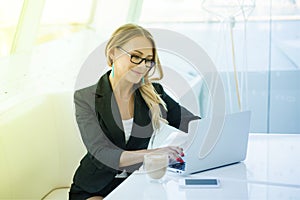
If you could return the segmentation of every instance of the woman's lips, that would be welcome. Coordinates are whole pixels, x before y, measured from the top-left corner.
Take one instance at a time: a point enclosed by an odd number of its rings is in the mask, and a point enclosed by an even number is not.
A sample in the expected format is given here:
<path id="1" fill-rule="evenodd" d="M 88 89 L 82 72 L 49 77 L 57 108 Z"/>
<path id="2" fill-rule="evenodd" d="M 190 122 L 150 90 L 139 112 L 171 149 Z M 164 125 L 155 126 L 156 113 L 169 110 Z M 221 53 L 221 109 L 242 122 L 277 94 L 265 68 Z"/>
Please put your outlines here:
<path id="1" fill-rule="evenodd" d="M 142 75 L 143 73 L 138 71 L 132 70 L 130 70 L 139 75 Z"/>

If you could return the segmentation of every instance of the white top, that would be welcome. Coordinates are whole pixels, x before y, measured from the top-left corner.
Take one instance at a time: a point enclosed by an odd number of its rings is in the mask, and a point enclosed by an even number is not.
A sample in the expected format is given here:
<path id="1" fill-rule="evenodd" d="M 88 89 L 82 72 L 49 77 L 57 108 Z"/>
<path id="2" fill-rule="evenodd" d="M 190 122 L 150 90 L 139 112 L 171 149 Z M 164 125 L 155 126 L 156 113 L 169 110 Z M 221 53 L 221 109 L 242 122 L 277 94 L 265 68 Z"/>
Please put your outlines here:
<path id="1" fill-rule="evenodd" d="M 123 126 L 124 127 L 125 139 L 126 143 L 127 143 L 131 134 L 132 127 L 133 123 L 133 118 L 126 120 L 122 120 Z"/>

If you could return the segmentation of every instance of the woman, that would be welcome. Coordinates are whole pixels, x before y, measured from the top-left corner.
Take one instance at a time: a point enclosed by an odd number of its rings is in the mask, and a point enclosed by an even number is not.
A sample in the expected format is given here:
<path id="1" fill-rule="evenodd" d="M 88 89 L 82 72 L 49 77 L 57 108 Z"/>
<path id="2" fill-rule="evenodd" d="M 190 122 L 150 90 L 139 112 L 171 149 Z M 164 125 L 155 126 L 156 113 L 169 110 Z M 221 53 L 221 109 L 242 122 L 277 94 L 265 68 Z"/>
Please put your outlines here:
<path id="1" fill-rule="evenodd" d="M 154 41 L 151 34 L 146 30 L 139 26 L 131 24 L 126 24 L 115 31 L 108 42 L 106 48 L 106 53 L 107 63 L 112 69 L 102 76 L 96 85 L 76 91 L 74 95 L 74 99 L 76 111 L 76 118 L 81 134 L 84 143 L 88 152 L 81 161 L 79 167 L 76 171 L 69 194 L 69 199 L 102 199 L 121 183 L 130 173 L 139 168 L 143 160 L 144 155 L 153 152 L 164 152 L 168 154 L 170 159 L 179 160 L 183 153 L 183 149 L 175 146 L 171 146 L 147 150 L 148 143 L 153 133 L 158 130 L 162 121 L 174 127 L 187 132 L 188 125 L 189 121 L 199 118 L 182 107 L 166 94 L 161 85 L 151 82 L 154 80 L 159 80 L 163 77 L 163 73 L 158 56 Z M 151 78 L 154 74 L 158 74 L 158 78 Z"/>

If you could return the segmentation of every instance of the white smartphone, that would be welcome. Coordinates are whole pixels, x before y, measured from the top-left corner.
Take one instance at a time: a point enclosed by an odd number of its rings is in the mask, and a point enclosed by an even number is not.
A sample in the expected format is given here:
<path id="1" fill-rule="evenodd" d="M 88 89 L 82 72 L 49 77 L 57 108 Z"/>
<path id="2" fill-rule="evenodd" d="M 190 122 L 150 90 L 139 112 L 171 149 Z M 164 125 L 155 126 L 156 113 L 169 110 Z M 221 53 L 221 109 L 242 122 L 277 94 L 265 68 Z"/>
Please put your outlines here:
<path id="1" fill-rule="evenodd" d="M 183 188 L 215 188 L 220 186 L 220 182 L 219 179 L 212 178 L 202 179 L 188 178 L 184 178 L 186 179 L 179 179 L 179 186 Z"/>

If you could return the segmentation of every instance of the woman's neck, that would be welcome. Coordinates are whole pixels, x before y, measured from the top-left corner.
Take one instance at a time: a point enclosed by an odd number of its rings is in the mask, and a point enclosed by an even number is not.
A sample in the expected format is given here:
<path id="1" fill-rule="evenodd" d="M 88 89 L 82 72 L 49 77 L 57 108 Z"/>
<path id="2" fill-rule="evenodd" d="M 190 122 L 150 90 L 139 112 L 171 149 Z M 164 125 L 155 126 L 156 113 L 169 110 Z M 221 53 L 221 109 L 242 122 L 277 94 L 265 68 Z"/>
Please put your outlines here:
<path id="1" fill-rule="evenodd" d="M 133 83 L 131 83 L 125 80 L 121 80 L 115 77 L 113 77 L 109 76 L 109 78 L 112 88 L 114 95 L 119 98 L 125 101 L 127 100 L 129 101 L 132 96 L 133 92 Z"/>
<path id="2" fill-rule="evenodd" d="M 134 108 L 134 101 L 133 88 L 133 84 L 129 82 L 124 80 L 120 81 L 115 77 L 111 77 L 110 75 L 109 80 L 110 80 L 114 95 L 119 108 L 120 113 L 122 120 L 127 120 L 131 118 L 133 118 Z"/>

